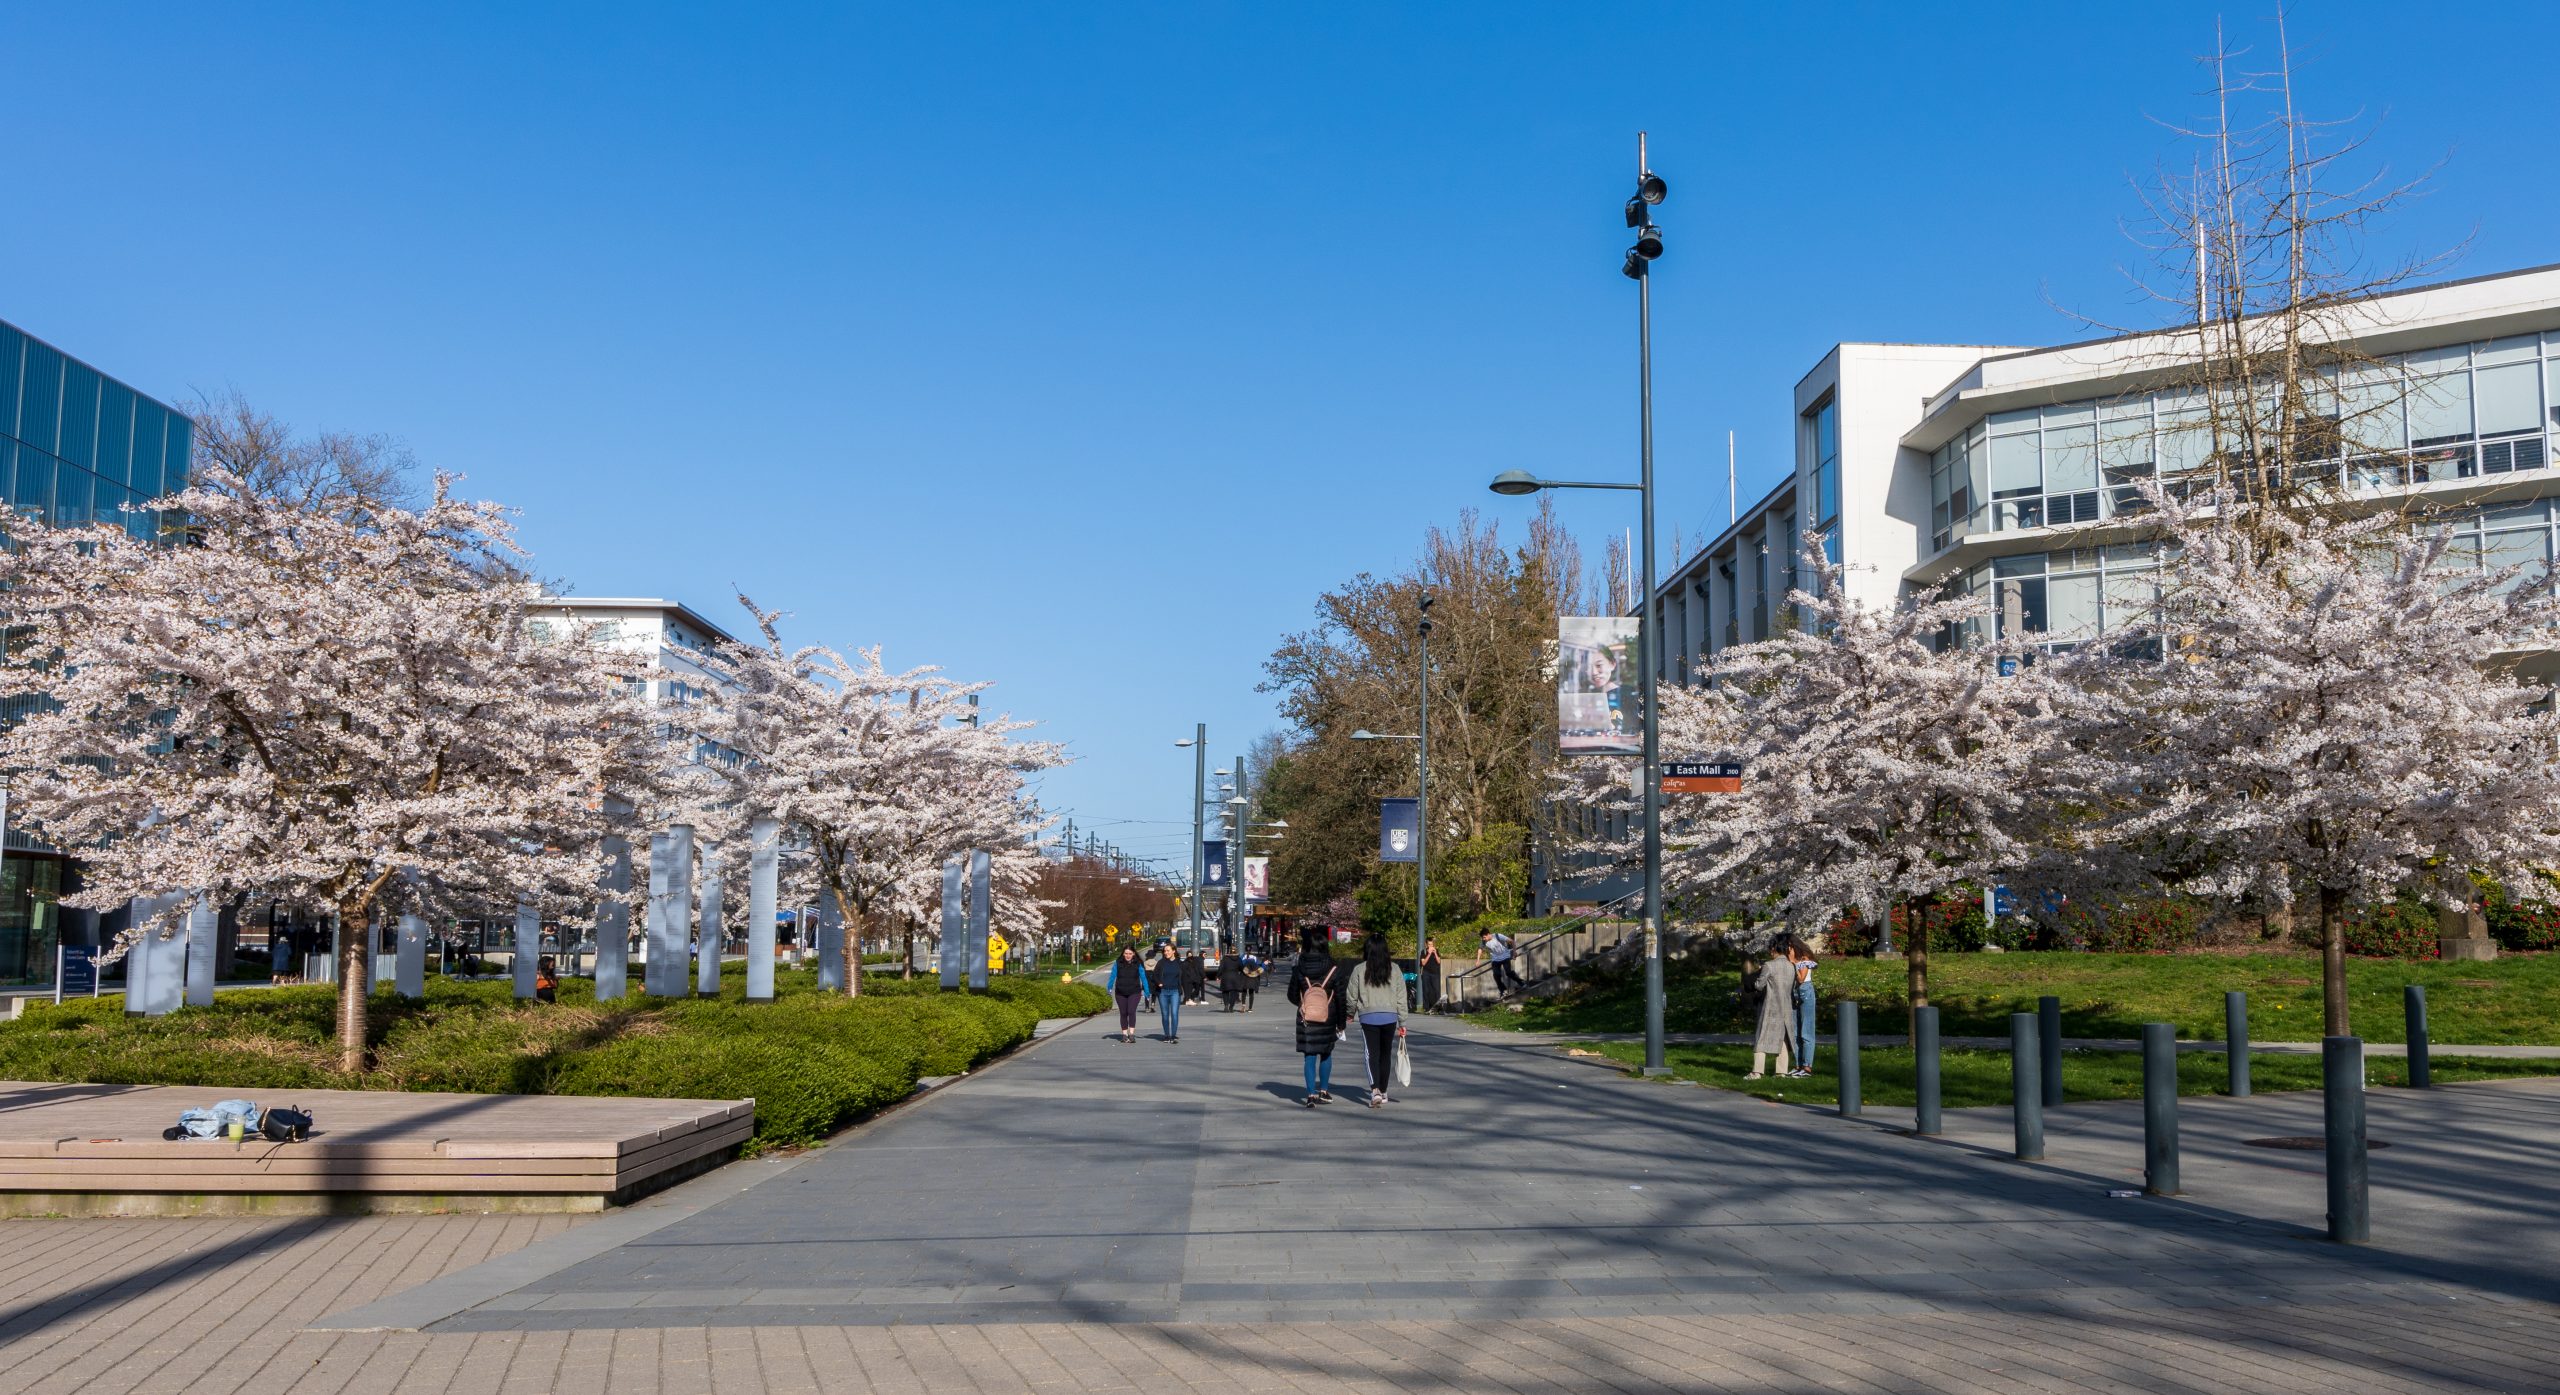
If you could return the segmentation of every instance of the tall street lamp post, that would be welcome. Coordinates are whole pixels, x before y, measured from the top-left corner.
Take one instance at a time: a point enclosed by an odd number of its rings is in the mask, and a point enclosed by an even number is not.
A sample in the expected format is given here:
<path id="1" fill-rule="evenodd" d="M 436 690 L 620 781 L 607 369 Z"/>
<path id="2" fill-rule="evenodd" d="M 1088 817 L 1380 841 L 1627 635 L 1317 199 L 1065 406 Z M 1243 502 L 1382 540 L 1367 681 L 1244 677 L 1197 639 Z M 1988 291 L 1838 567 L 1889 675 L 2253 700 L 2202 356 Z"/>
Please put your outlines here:
<path id="1" fill-rule="evenodd" d="M 1191 895 L 1188 910 L 1190 918 L 1196 926 L 1200 916 L 1200 902 L 1203 892 L 1204 818 L 1207 768 L 1205 763 L 1206 741 L 1206 723 L 1198 723 L 1193 738 L 1177 740 L 1175 746 L 1193 748 L 1195 755 L 1194 833 L 1192 855 Z"/>
<path id="2" fill-rule="evenodd" d="M 1636 591 L 1639 606 L 1642 726 L 1641 784 L 1643 807 L 1645 975 L 1645 1075 L 1667 1075 L 1664 1053 L 1664 955 L 1657 691 L 1657 670 L 1660 654 L 1655 588 L 1653 431 L 1650 380 L 1650 265 L 1664 251 L 1660 230 L 1652 224 L 1651 209 L 1664 201 L 1668 185 L 1649 169 L 1644 134 L 1639 134 L 1639 185 L 1624 207 L 1626 225 L 1637 232 L 1620 270 L 1639 285 L 1639 358 L 1640 480 L 1637 484 L 1544 480 L 1524 471 L 1507 471 L 1496 477 L 1489 486 L 1498 494 L 1523 495 L 1550 488 L 1634 489 L 1640 493 L 1641 579 Z"/>

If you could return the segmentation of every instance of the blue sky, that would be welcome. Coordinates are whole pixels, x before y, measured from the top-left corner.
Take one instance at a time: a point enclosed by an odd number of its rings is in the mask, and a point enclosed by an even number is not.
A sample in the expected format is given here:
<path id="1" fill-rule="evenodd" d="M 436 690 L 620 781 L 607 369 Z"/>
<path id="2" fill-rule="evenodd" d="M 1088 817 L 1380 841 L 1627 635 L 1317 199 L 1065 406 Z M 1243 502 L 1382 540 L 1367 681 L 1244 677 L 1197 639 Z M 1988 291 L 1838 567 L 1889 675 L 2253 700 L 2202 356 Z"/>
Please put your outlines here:
<path id="1" fill-rule="evenodd" d="M 1169 743 L 1206 719 L 1221 761 L 1272 722 L 1259 662 L 1327 585 L 1406 562 L 1425 527 L 1474 506 L 1514 527 L 1525 510 L 1481 488 L 1503 467 L 1633 472 L 1633 294 L 1616 269 L 1637 128 L 1673 186 L 1656 297 L 1663 540 L 1722 524 L 1725 432 L 1738 432 L 1746 499 L 1782 466 L 1792 383 L 1839 339 L 2041 343 L 2085 336 L 2056 306 L 2104 320 L 2142 320 L 2124 279 L 2135 177 L 2184 153 L 2150 118 L 2192 113 L 2217 6 L 1282 5 L 1052 6 L 10 6 L 0 16 L 8 216 L 0 219 L 0 315 L 164 399 L 233 388 L 300 425 L 386 432 L 522 512 L 539 564 L 587 594 L 667 594 L 723 618 L 733 585 L 794 613 L 788 633 L 996 681 L 995 704 L 1041 720 L 1081 758 L 1046 782 L 1049 802 L 1147 855 L 1181 852 L 1190 761 Z M 2382 251 L 2467 248 L 2453 275 L 2560 261 L 2553 107 L 2524 57 L 2560 49 L 2560 6 L 2302 3 L 2292 21 L 2314 110 L 2381 118 L 2374 157 L 2404 173 L 2443 163 L 2430 195 L 2379 235 Z M 1631 522 L 1622 494 L 1562 501 L 1590 542 Z M 2236 38 L 2269 39 L 2265 8 L 2229 14 Z"/>

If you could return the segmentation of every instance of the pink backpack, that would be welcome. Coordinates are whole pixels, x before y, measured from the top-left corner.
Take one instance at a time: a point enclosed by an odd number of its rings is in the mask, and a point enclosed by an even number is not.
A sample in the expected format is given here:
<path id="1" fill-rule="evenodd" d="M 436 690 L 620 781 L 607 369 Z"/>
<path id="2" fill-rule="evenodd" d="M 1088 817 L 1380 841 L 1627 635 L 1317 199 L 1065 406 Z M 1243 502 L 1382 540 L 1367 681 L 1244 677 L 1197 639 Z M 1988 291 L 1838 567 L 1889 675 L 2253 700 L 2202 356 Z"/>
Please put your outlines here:
<path id="1" fill-rule="evenodd" d="M 1305 1023 L 1316 1024 L 1329 1022 L 1332 998 L 1328 987 L 1339 968 L 1329 970 L 1322 982 L 1309 982 L 1303 987 L 1299 1007 L 1299 1020 Z"/>

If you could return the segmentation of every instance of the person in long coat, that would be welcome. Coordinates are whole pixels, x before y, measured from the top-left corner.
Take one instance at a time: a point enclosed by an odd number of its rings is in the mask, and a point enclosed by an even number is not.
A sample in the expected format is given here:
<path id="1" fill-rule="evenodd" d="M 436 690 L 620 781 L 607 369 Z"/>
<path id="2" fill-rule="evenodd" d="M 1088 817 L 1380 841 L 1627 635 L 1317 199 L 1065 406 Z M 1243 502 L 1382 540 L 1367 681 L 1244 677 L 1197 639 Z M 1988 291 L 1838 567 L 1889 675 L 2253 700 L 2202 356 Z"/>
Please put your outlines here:
<path id="1" fill-rule="evenodd" d="M 1326 930 L 1316 927 L 1305 934 L 1301 953 L 1292 966 L 1286 992 L 1289 1003 L 1302 1009 L 1295 1014 L 1295 1039 L 1305 1062 L 1306 1094 L 1302 1103 L 1309 1108 L 1334 1100 L 1329 1088 L 1332 1052 L 1348 1020 L 1347 975 L 1326 949 Z M 1329 997 L 1329 1011 L 1311 1022 L 1304 1010 L 1305 995 L 1310 985 L 1321 986 Z"/>
<path id="2" fill-rule="evenodd" d="M 1234 1012 L 1245 990 L 1246 983 L 1244 957 L 1231 942 L 1222 952 L 1219 974 L 1219 984 L 1224 1011 Z"/>
<path id="3" fill-rule="evenodd" d="M 1793 964 L 1782 954 L 1773 954 L 1761 967 L 1756 980 L 1760 992 L 1751 1067 L 1746 1079 L 1763 1078 L 1764 1055 L 1775 1052 L 1776 1070 L 1783 1075 L 1791 1069 L 1791 1043 L 1795 1032 L 1794 977 Z"/>
<path id="4" fill-rule="evenodd" d="M 1189 1004 L 1201 1004 L 1204 1000 L 1206 981 L 1206 967 L 1204 961 L 1204 951 L 1195 950 L 1185 955 L 1182 961 L 1180 972 L 1180 986 L 1183 998 Z"/>

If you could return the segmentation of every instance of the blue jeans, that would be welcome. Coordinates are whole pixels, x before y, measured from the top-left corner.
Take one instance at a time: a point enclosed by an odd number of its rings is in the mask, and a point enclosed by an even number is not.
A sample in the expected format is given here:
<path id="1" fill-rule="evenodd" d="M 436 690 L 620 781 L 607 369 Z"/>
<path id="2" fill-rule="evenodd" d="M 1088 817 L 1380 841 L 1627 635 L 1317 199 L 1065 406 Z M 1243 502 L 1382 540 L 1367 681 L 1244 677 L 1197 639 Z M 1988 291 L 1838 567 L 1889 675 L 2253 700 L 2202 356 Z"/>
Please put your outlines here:
<path id="1" fill-rule="evenodd" d="M 1170 1037 L 1178 1035 L 1178 1019 L 1182 995 L 1178 989 L 1161 991 L 1158 997 L 1158 1004 L 1164 1035 Z"/>
<path id="2" fill-rule="evenodd" d="M 1329 1090 L 1331 1058 L 1328 1054 L 1323 1056 L 1309 1055 L 1304 1057 L 1306 1093 L 1312 1095 Z"/>
<path id="3" fill-rule="evenodd" d="M 1808 983 L 1797 985 L 1794 991 L 1797 1021 L 1795 1049 L 1795 1066 L 1810 1070 L 1814 1059 L 1816 1043 L 1816 998 L 1813 986 Z"/>

